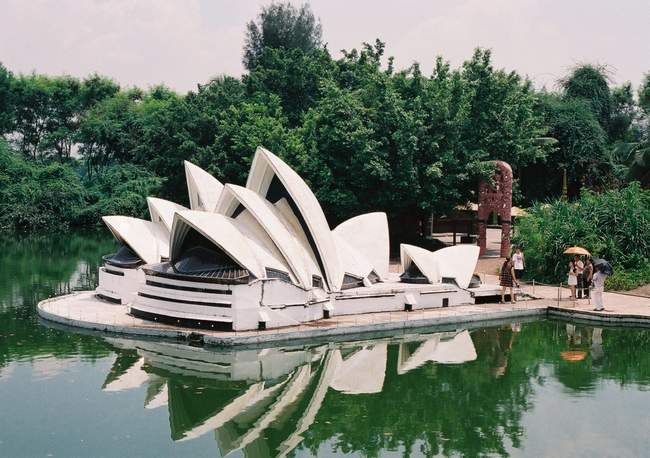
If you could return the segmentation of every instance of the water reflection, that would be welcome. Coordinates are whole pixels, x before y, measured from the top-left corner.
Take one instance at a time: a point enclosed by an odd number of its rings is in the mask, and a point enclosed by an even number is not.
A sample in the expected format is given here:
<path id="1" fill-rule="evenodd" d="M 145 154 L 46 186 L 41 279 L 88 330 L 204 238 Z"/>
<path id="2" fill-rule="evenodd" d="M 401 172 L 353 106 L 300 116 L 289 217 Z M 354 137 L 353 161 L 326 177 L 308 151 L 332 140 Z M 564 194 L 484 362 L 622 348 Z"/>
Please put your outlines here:
<path id="1" fill-rule="evenodd" d="M 245 456 L 268 457 L 284 456 L 303 441 L 305 433 L 315 420 L 329 389 L 347 395 L 363 395 L 378 394 L 383 391 L 387 372 L 404 375 L 429 363 L 458 364 L 475 360 L 477 355 L 469 330 L 408 336 L 397 339 L 275 348 L 216 351 L 179 344 L 114 338 L 106 339 L 120 351 L 102 389 L 108 391 L 120 391 L 142 386 L 146 387 L 145 409 L 167 406 L 169 412 L 171 436 L 174 441 L 183 441 L 213 433 L 221 455 L 226 455 L 235 450 L 242 450 Z M 389 347 L 395 347 L 397 359 L 389 357 Z M 395 366 L 387 371 L 387 363 L 392 359 Z"/>

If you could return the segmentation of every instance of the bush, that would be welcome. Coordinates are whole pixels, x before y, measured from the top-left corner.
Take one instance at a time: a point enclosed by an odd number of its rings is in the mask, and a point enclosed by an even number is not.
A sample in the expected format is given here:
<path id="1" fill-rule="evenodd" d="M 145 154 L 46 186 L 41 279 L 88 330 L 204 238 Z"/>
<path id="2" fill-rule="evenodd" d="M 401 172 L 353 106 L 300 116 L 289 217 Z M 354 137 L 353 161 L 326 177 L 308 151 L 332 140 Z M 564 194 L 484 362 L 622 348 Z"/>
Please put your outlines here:
<path id="1" fill-rule="evenodd" d="M 150 171 L 132 164 L 118 164 L 108 171 L 101 182 L 96 182 L 88 188 L 89 204 L 79 215 L 79 222 L 83 224 L 96 224 L 101 223 L 101 217 L 107 215 L 123 215 L 147 219 L 148 207 L 146 199 L 148 195 L 157 195 L 160 191 L 163 180 Z"/>
<path id="2" fill-rule="evenodd" d="M 585 247 L 594 257 L 607 259 L 614 267 L 615 275 L 609 278 L 606 285 L 608 289 L 629 289 L 644 281 L 644 271 L 650 263 L 650 192 L 644 191 L 634 182 L 620 191 L 612 190 L 599 195 L 583 189 L 580 199 L 574 202 L 553 201 L 545 204 L 537 203 L 528 210 L 528 216 L 519 218 L 512 241 L 514 246 L 519 246 L 525 251 L 528 274 L 540 281 L 555 283 L 566 280 L 566 273 L 571 257 L 562 253 L 567 248 L 575 245 Z"/>
<path id="3" fill-rule="evenodd" d="M 76 221 L 78 215 L 85 206 L 85 191 L 78 176 L 67 166 L 56 163 L 50 165 L 39 167 L 26 162 L 9 148 L 4 142 L 0 142 L 0 227 L 4 228 L 25 229 L 48 229 L 65 227 Z"/>

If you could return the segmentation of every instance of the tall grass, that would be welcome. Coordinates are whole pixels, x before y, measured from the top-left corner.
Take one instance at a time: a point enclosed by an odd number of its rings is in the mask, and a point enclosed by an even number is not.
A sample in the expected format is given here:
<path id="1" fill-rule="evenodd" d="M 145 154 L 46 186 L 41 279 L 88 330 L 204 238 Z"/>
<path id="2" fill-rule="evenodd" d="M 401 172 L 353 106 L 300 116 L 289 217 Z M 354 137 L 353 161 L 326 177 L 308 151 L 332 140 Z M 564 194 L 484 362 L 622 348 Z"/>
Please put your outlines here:
<path id="1" fill-rule="evenodd" d="M 631 289 L 650 280 L 650 228 L 650 192 L 642 190 L 636 181 L 621 190 L 612 190 L 599 194 L 584 189 L 579 200 L 572 202 L 553 201 L 546 203 L 537 203 L 528 210 L 529 215 L 518 219 L 513 238 L 513 246 L 520 246 L 525 253 L 528 271 L 527 275 L 540 281 L 556 283 L 566 280 L 566 272 L 571 256 L 563 254 L 564 249 L 573 246 L 582 246 L 591 252 L 593 257 L 607 259 L 614 267 L 615 273 L 608 282 L 609 288 Z"/>

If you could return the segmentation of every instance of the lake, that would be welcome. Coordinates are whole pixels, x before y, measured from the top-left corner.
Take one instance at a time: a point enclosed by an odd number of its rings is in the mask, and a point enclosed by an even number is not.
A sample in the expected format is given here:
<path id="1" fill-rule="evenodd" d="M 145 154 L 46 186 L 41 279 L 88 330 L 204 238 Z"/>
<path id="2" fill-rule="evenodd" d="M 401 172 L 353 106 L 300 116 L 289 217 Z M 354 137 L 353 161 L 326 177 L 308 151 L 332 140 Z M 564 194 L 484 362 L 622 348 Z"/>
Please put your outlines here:
<path id="1" fill-rule="evenodd" d="M 375 340 L 365 338 L 338 342 L 314 341 L 304 345 L 274 345 L 225 349 L 205 348 L 172 341 L 133 339 L 60 327 L 37 318 L 36 304 L 44 298 L 96 287 L 101 256 L 118 250 L 108 229 L 96 228 L 57 233 L 2 233 L 0 241 L 0 457 L 168 457 L 185 456 L 280 457 L 350 456 L 359 457 L 519 456 L 647 456 L 650 443 L 650 333 L 647 329 L 607 328 L 556 321 L 505 322 L 495 326 L 437 330 L 432 329 Z"/>

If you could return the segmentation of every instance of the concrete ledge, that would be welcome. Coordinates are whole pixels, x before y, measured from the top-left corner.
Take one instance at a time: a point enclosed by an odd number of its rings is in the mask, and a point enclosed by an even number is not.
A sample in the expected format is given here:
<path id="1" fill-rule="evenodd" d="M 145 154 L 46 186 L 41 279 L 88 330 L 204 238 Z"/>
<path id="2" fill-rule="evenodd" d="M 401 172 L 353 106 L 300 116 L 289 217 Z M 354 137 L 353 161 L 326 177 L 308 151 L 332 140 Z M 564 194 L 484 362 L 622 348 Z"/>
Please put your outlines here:
<path id="1" fill-rule="evenodd" d="M 587 311 L 576 309 L 548 306 L 548 316 L 553 317 L 590 322 L 604 323 L 616 325 L 629 325 L 650 326 L 650 317 L 645 316 L 604 311 Z"/>
<path id="2" fill-rule="evenodd" d="M 376 334 L 391 331 L 401 331 L 422 328 L 430 328 L 438 326 L 445 327 L 452 325 L 471 323 L 488 323 L 492 321 L 501 321 L 514 319 L 546 316 L 546 309 L 515 310 L 496 312 L 485 314 L 473 314 L 424 319 L 415 319 L 404 321 L 395 321 L 387 323 L 378 323 L 339 327 L 329 327 L 301 330 L 272 330 L 267 334 L 241 335 L 232 337 L 207 335 L 204 336 L 204 344 L 209 345 L 223 347 L 246 345 L 253 345 L 263 343 L 273 343 L 290 341 L 320 339 L 330 337 L 350 335 Z"/>
<path id="3" fill-rule="evenodd" d="M 183 328 L 144 320 L 131 316 L 129 306 L 109 303 L 98 299 L 94 291 L 87 291 L 41 301 L 38 305 L 38 315 L 45 320 L 72 327 L 108 333 L 199 342 L 212 346 L 227 347 L 317 339 L 334 340 L 347 336 L 396 335 L 412 329 L 447 327 L 465 324 L 488 324 L 492 322 L 514 321 L 546 317 L 585 322 L 627 326 L 650 326 L 650 300 L 628 302 L 628 305 L 617 304 L 603 312 L 593 311 L 587 303 L 567 307 L 559 306 L 560 301 L 546 299 L 526 301 L 519 301 L 515 304 L 471 304 L 411 311 L 380 312 L 356 315 L 335 315 L 328 319 L 323 319 L 289 327 L 255 331 L 218 331 Z"/>

